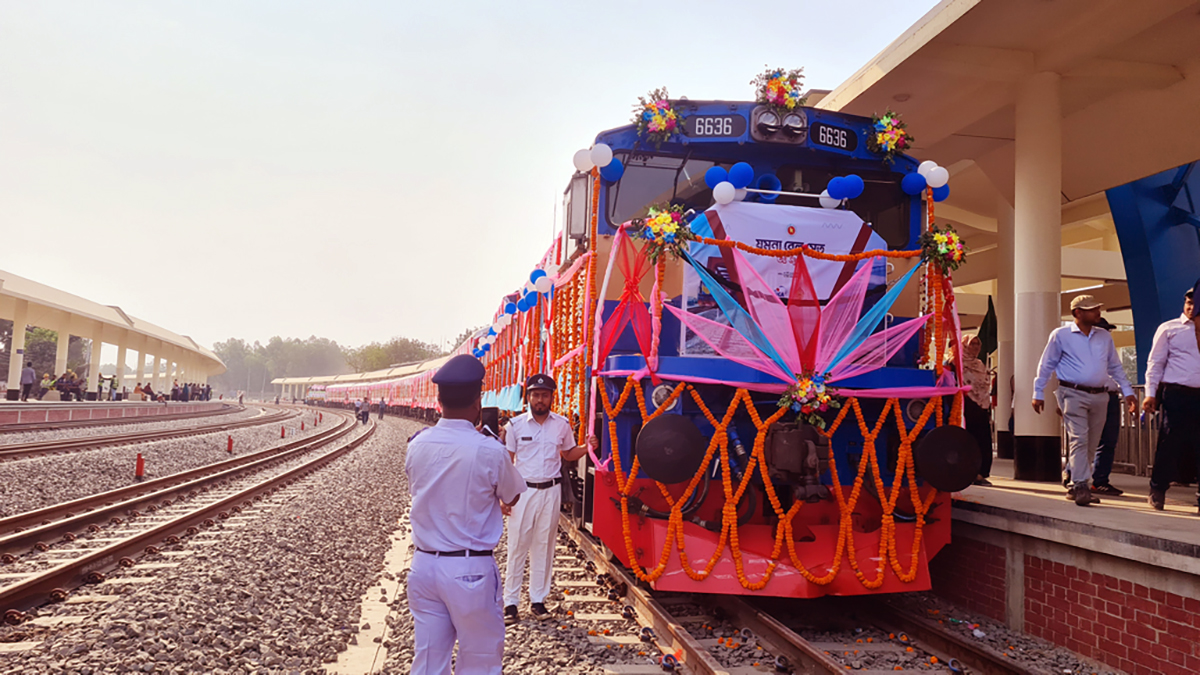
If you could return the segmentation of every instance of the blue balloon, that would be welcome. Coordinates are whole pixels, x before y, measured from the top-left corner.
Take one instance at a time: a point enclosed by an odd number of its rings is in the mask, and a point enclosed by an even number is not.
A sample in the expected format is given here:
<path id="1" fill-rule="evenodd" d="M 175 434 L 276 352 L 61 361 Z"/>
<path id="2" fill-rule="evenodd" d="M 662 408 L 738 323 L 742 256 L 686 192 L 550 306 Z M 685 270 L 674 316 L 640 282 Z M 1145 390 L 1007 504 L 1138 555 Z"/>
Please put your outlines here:
<path id="1" fill-rule="evenodd" d="M 919 195 L 926 189 L 927 185 L 926 179 L 919 173 L 913 172 L 904 176 L 901 183 L 901 187 L 904 193 L 911 195 Z"/>
<path id="2" fill-rule="evenodd" d="M 625 167 L 619 158 L 615 158 L 607 165 L 599 169 L 600 176 L 606 181 L 610 183 L 620 180 L 625 170 Z"/>
<path id="3" fill-rule="evenodd" d="M 481 352 L 485 353 L 489 352 L 491 348 L 490 344 L 485 343 L 481 348 Z"/>
<path id="4" fill-rule="evenodd" d="M 528 311 L 529 307 L 528 303 L 523 296 L 516 304 L 517 310 L 522 313 Z"/>
<path id="5" fill-rule="evenodd" d="M 849 187 L 843 177 L 834 177 L 828 183 L 826 191 L 831 198 L 840 200 L 848 198 Z"/>
<path id="6" fill-rule="evenodd" d="M 735 188 L 740 189 L 748 187 L 754 178 L 754 171 L 751 165 L 745 162 L 738 162 L 732 166 L 728 173 L 728 180 Z"/>
<path id="7" fill-rule="evenodd" d="M 540 278 L 546 276 L 546 272 L 541 268 L 537 268 L 531 272 L 529 279 L 530 283 L 535 283 Z"/>
<path id="8" fill-rule="evenodd" d="M 482 351 L 478 349 L 473 349 L 472 354 L 475 358 L 479 358 L 481 357 L 483 353 Z"/>
<path id="9" fill-rule="evenodd" d="M 948 198 L 950 191 L 949 183 L 941 187 L 932 189 L 932 195 L 935 202 L 941 202 Z"/>
<path id="10" fill-rule="evenodd" d="M 516 303 L 510 302 L 506 304 L 504 310 L 505 314 L 514 315 L 518 312 L 518 308 Z"/>
<path id="11" fill-rule="evenodd" d="M 778 191 L 782 189 L 782 184 L 778 177 L 773 174 L 765 174 L 758 177 L 755 187 L 758 189 Z M 758 194 L 757 197 L 759 201 L 766 203 L 771 203 L 777 201 L 778 195 L 772 194 Z"/>
<path id="12" fill-rule="evenodd" d="M 526 302 L 528 308 L 531 309 L 537 306 L 538 300 L 538 293 L 535 291 L 531 291 L 525 295 L 524 299 Z"/>
<path id="13" fill-rule="evenodd" d="M 863 193 L 865 186 L 863 179 L 859 176 L 855 174 L 851 174 L 844 177 L 842 177 L 849 190 L 847 198 L 851 199 L 859 197 Z"/>
<path id="14" fill-rule="evenodd" d="M 493 336 L 497 334 L 494 329 L 489 327 L 489 329 L 487 335 L 489 336 Z"/>
<path id="15" fill-rule="evenodd" d="M 728 172 L 723 168 L 719 166 L 713 166 L 706 171 L 705 176 L 705 183 L 710 189 L 714 188 L 720 183 L 728 180 Z"/>

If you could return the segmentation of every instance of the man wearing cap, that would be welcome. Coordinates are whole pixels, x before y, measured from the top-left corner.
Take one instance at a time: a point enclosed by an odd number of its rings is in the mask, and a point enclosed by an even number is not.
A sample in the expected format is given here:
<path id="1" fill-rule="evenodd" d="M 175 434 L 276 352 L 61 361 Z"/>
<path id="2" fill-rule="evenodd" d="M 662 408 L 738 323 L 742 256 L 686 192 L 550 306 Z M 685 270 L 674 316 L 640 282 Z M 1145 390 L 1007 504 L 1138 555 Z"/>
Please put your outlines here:
<path id="1" fill-rule="evenodd" d="M 405 469 L 409 480 L 412 539 L 416 550 L 407 579 L 407 596 L 415 627 L 412 675 L 442 675 L 450 673 L 451 657 L 457 639 L 457 673 L 500 675 L 504 642 L 504 622 L 500 602 L 501 582 L 493 551 L 503 531 L 502 509 L 513 506 L 527 487 L 501 444 L 475 430 L 481 411 L 481 389 L 485 371 L 479 360 L 466 354 L 451 358 L 433 377 L 443 415 L 437 424 L 409 441 Z"/>
<path id="2" fill-rule="evenodd" d="M 1034 385 L 1033 410 L 1040 414 L 1044 408 L 1044 391 L 1052 374 L 1057 375 L 1059 382 L 1057 397 L 1067 431 L 1069 447 L 1068 466 L 1073 485 L 1071 495 L 1077 505 L 1086 506 L 1099 502 L 1089 488 L 1095 454 L 1106 419 L 1108 399 L 1107 384 L 1110 377 L 1118 384 L 1131 411 L 1135 409 L 1136 401 L 1109 333 L 1098 326 L 1102 304 L 1090 295 L 1080 295 L 1073 299 L 1070 306 L 1074 320 L 1073 324 L 1053 330 L 1040 361 Z"/>
<path id="3" fill-rule="evenodd" d="M 561 461 L 576 461 L 586 453 L 585 446 L 576 445 L 574 432 L 567 418 L 550 411 L 556 383 L 549 375 L 536 374 L 529 377 L 524 391 L 529 411 L 512 419 L 505 431 L 505 442 L 516 466 L 530 491 L 512 510 L 508 526 L 507 559 L 504 589 L 505 623 L 512 624 L 519 620 L 517 605 L 523 580 L 526 557 L 530 559 L 530 579 L 529 592 L 534 619 L 543 620 L 551 617 L 544 603 L 550 589 L 555 543 L 555 534 L 561 502 Z M 587 440 L 593 449 L 599 446 L 594 435 Z"/>
<path id="4" fill-rule="evenodd" d="M 1146 394 L 1142 409 L 1153 414 L 1161 404 L 1171 429 L 1160 439 L 1155 455 L 1150 485 L 1149 501 L 1155 510 L 1164 510 L 1165 495 L 1180 459 L 1192 458 L 1200 468 L 1200 452 L 1197 447 L 1197 435 L 1200 431 L 1200 331 L 1194 319 L 1194 289 L 1186 292 L 1183 315 L 1164 323 L 1157 329 L 1147 361 L 1146 380 Z M 1162 401 L 1157 399 L 1160 388 Z"/>
<path id="5" fill-rule="evenodd" d="M 1093 466 L 1091 489 L 1093 494 L 1108 496 L 1120 496 L 1124 492 L 1111 484 L 1110 479 L 1120 432 L 1122 399 L 1119 385 L 1110 377 L 1107 383 L 1108 401 L 1105 420 Z M 1102 317 L 1096 325 L 1111 334 L 1117 328 Z M 1071 483 L 1069 466 L 1064 472 L 1064 487 L 1070 488 Z M 1073 496 L 1070 491 L 1067 496 Z"/>

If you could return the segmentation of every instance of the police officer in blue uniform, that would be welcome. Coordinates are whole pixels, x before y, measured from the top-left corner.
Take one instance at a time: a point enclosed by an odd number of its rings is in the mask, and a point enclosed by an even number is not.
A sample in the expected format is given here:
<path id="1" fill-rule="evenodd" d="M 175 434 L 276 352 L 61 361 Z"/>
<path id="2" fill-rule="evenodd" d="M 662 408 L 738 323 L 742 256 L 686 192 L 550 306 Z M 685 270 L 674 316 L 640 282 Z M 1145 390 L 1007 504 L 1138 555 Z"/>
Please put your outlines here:
<path id="1" fill-rule="evenodd" d="M 525 481 L 512 463 L 505 446 L 475 429 L 481 413 L 481 389 L 485 371 L 479 360 L 466 354 L 451 358 L 433 377 L 442 409 L 442 420 L 409 441 L 405 467 L 411 494 L 410 516 L 413 542 L 416 550 L 407 580 L 407 595 L 415 629 L 412 675 L 449 675 L 454 642 L 458 641 L 457 672 L 461 675 L 500 675 L 505 627 L 501 604 L 501 582 L 493 551 L 503 532 L 502 507 L 511 508 L 526 489 Z"/>

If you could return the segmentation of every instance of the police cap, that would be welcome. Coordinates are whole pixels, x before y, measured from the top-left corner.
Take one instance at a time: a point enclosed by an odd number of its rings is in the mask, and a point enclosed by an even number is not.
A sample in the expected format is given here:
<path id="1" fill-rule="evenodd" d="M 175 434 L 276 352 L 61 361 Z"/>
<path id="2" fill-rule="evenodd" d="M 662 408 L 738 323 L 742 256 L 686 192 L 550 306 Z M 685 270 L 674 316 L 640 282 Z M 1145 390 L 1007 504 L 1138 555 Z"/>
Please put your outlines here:
<path id="1" fill-rule="evenodd" d="M 479 360 L 472 355 L 460 354 L 452 358 L 436 372 L 432 378 L 433 383 L 439 385 L 459 385 L 480 384 L 485 378 L 485 368 Z"/>
<path id="2" fill-rule="evenodd" d="M 556 389 L 556 383 L 554 379 L 548 375 L 539 373 L 531 376 L 527 379 L 526 387 L 526 391 L 537 389 L 544 389 L 552 391 Z"/>

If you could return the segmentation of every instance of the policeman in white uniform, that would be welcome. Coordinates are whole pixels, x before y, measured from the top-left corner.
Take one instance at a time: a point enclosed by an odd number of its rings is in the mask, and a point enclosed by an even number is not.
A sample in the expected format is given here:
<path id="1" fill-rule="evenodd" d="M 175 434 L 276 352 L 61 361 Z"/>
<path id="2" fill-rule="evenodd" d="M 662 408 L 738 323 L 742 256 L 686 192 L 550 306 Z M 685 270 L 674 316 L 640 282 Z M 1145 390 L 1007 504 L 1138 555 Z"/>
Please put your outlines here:
<path id="1" fill-rule="evenodd" d="M 561 469 L 563 460 L 576 461 L 587 452 L 584 446 L 576 445 L 574 431 L 566 418 L 551 411 L 555 382 L 549 375 L 535 374 L 528 379 L 525 390 L 528 411 L 510 421 L 505 431 L 505 444 L 530 491 L 512 510 L 508 528 L 508 548 L 504 590 L 505 622 L 511 625 L 519 620 L 517 607 L 527 557 L 530 562 L 529 593 L 534 617 L 542 621 L 551 617 L 544 603 L 550 589 L 555 543 L 555 535 L 561 503 Z M 596 437 L 589 437 L 588 441 L 594 449 L 599 445 Z"/>
<path id="2" fill-rule="evenodd" d="M 1165 510 L 1165 496 L 1181 460 L 1192 460 L 1200 473 L 1200 328 L 1193 298 L 1200 285 L 1199 281 L 1194 288 L 1186 292 L 1184 310 L 1180 317 L 1161 324 L 1157 330 L 1148 357 L 1146 375 L 1146 396 L 1143 402 L 1143 409 L 1151 414 L 1161 406 L 1166 413 L 1169 430 L 1160 436 L 1154 459 L 1150 485 L 1149 502 L 1155 510 Z M 1163 400 L 1156 399 L 1160 392 Z M 1200 491 L 1196 496 L 1200 503 Z"/>
<path id="3" fill-rule="evenodd" d="M 485 370 L 476 357 L 461 354 L 449 360 L 433 377 L 443 411 L 440 421 L 409 441 L 405 467 L 411 494 L 410 516 L 413 542 L 416 549 L 407 581 L 407 596 L 415 627 L 415 653 L 411 671 L 412 675 L 450 675 L 453 646 L 458 640 L 457 671 L 460 675 L 500 675 L 504 643 L 504 620 L 501 610 L 499 570 L 492 553 L 503 531 L 502 508 L 510 508 L 527 488 L 502 444 L 475 429 L 481 412 L 481 388 Z"/>

